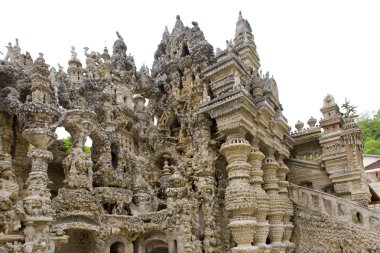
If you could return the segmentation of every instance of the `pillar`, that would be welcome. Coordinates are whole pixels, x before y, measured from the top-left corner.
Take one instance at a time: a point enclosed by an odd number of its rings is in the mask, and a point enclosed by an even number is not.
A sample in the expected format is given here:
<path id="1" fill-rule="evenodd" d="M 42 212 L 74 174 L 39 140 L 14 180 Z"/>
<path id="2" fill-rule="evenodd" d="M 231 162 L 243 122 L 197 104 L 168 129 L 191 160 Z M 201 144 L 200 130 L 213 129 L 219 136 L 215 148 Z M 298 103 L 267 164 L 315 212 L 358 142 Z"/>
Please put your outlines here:
<path id="1" fill-rule="evenodd" d="M 252 151 L 249 156 L 249 162 L 251 166 L 251 176 L 250 180 L 255 196 L 256 196 L 257 206 L 256 216 L 257 226 L 256 232 L 254 240 L 254 245 L 261 249 L 263 251 L 268 248 L 266 241 L 269 231 L 269 224 L 267 219 L 267 215 L 269 210 L 269 198 L 267 194 L 262 187 L 263 182 L 263 178 L 262 161 L 265 156 L 259 149 L 258 141 L 254 141 L 252 145 Z"/>
<path id="2" fill-rule="evenodd" d="M 284 230 L 282 221 L 284 214 L 282 203 L 282 201 L 279 195 L 279 188 L 278 184 L 279 180 L 277 176 L 277 172 L 279 165 L 274 156 L 274 150 L 270 149 L 267 156 L 265 158 L 263 163 L 264 179 L 264 188 L 268 194 L 270 205 L 269 213 L 268 214 L 270 227 L 269 228 L 269 237 L 271 244 L 272 252 L 283 252 L 285 247 L 282 241 Z"/>
<path id="3" fill-rule="evenodd" d="M 236 130 L 235 132 L 228 134 L 225 142 L 219 151 L 225 156 L 228 163 L 227 168 L 229 184 L 226 189 L 225 202 L 226 200 L 226 209 L 229 213 L 229 226 L 233 236 L 233 240 L 237 243 L 237 247 L 232 248 L 232 252 L 257 252 L 257 247 L 251 245 L 252 242 L 255 235 L 256 222 L 255 213 L 257 205 L 252 187 L 249 180 L 251 169 L 251 165 L 247 162 L 248 156 L 251 152 L 252 148 L 248 141 L 244 137 L 244 132 L 240 132 Z"/>
<path id="4" fill-rule="evenodd" d="M 33 253 L 48 252 L 54 251 L 55 245 L 51 238 L 49 228 L 53 220 L 53 211 L 51 207 L 51 195 L 49 189 L 47 188 L 48 180 L 48 176 L 47 172 L 48 168 L 48 162 L 53 159 L 52 152 L 47 150 L 55 140 L 57 136 L 56 134 L 47 128 L 28 128 L 22 132 L 23 137 L 34 146 L 28 151 L 27 156 L 31 159 L 32 163 L 31 171 L 27 180 L 26 183 L 27 190 L 23 202 L 26 215 L 23 221 L 25 226 L 24 230 L 25 240 L 24 247 L 28 249 L 27 252 Z"/>
<path id="5" fill-rule="evenodd" d="M 28 156 L 32 161 L 32 168 L 26 183 L 27 187 L 26 196 L 24 199 L 24 206 L 26 214 L 26 217 L 24 221 L 25 227 L 24 231 L 26 247 L 32 248 L 32 252 L 49 252 L 50 248 L 54 247 L 54 243 L 50 241 L 49 226 L 53 220 L 52 215 L 50 193 L 47 187 L 48 179 L 47 170 L 49 161 L 53 159 L 52 152 L 38 148 L 33 148 L 28 152 Z"/>
<path id="6" fill-rule="evenodd" d="M 279 167 L 277 172 L 277 176 L 279 179 L 279 196 L 283 203 L 284 214 L 283 219 L 284 232 L 283 236 L 282 241 L 286 246 L 286 252 L 293 252 L 294 248 L 294 244 L 290 242 L 294 226 L 290 220 L 294 213 L 293 205 L 288 195 L 289 182 L 286 180 L 286 176 L 289 172 L 289 168 L 287 166 L 283 161 L 284 157 L 280 155 L 279 163 Z"/>

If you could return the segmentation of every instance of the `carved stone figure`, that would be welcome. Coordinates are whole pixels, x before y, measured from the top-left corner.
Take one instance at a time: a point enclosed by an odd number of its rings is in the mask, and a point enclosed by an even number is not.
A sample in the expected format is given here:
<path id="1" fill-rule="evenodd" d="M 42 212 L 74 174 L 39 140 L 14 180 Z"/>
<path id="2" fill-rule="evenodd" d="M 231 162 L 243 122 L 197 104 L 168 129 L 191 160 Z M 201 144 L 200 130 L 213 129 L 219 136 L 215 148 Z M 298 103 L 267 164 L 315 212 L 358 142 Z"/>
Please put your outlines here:
<path id="1" fill-rule="evenodd" d="M 7 46 L 4 46 L 7 48 L 7 52 L 4 59 L 6 61 L 11 61 L 12 63 L 13 59 L 13 50 L 12 43 L 9 42 Z"/>

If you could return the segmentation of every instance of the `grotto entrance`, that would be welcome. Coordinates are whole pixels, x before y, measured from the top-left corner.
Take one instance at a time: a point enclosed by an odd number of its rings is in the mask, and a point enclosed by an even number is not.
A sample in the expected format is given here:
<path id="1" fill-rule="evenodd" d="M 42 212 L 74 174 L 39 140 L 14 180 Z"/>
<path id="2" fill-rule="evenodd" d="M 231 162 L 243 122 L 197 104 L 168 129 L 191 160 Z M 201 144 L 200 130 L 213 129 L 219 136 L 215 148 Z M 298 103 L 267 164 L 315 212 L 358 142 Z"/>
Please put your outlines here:
<path id="1" fill-rule="evenodd" d="M 92 252 L 95 247 L 95 234 L 93 231 L 80 229 L 68 229 L 67 228 L 66 233 L 69 237 L 68 243 L 61 246 L 60 253 L 85 253 Z"/>

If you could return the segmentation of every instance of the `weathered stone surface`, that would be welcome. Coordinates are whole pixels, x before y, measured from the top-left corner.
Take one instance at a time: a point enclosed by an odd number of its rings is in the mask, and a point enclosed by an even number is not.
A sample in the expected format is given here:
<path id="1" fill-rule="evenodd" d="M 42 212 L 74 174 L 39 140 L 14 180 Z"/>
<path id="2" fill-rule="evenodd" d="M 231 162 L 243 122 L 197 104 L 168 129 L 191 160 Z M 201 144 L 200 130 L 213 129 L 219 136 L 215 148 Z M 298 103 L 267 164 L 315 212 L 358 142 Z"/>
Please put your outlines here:
<path id="1" fill-rule="evenodd" d="M 314 117 L 307 120 L 308 130 L 301 121 L 296 124 L 297 132 L 291 133 L 282 111 L 277 84 L 274 78 L 260 71 L 260 61 L 249 22 L 239 13 L 234 39 L 226 42 L 226 49 L 214 51 L 196 21 L 188 28 L 177 15 L 172 33 L 166 27 L 154 56 L 152 70 L 144 65 L 138 70 L 123 38 L 119 32 L 110 53 L 106 47 L 101 54 L 84 47 L 85 65 L 80 62 L 76 48 L 72 46 L 67 72 L 58 64 L 58 71 L 46 64 L 42 53 L 34 62 L 28 52 L 22 55 L 18 40 L 14 46 L 10 43 L 4 60 L 0 63 L 0 252 L 61 253 L 192 253 L 363 252 L 378 252 L 379 215 L 365 207 L 369 196 L 362 166 L 362 135 L 354 120 L 354 108 L 345 103 L 346 114 L 342 115 L 332 96 L 325 97 L 320 127 Z M 55 132 L 59 126 L 71 134 L 71 147 L 66 148 Z M 85 144 L 89 137 L 92 141 L 91 151 L 86 153 Z M 290 185 L 289 181 L 302 186 Z"/>

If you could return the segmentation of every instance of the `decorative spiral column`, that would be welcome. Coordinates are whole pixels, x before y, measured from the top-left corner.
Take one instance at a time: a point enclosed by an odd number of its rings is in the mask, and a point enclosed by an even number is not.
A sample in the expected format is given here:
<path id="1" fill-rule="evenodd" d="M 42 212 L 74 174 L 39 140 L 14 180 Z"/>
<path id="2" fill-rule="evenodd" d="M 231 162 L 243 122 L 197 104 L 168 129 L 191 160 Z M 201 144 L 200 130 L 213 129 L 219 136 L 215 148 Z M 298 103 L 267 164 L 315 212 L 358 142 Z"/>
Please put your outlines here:
<path id="1" fill-rule="evenodd" d="M 248 161 L 251 165 L 251 173 L 250 182 L 252 186 L 255 196 L 256 196 L 257 208 L 256 214 L 257 226 L 256 232 L 254 240 L 254 245 L 263 250 L 267 248 L 266 240 L 268 236 L 269 230 L 269 224 L 266 218 L 269 210 L 269 198 L 266 192 L 262 189 L 263 180 L 262 161 L 265 156 L 259 149 L 258 141 L 252 144 L 252 152 L 250 153 Z"/>
<path id="2" fill-rule="evenodd" d="M 251 165 L 247 163 L 247 160 L 252 148 L 248 141 L 244 139 L 244 133 L 238 133 L 228 134 L 225 142 L 219 151 L 225 156 L 228 163 L 227 168 L 229 184 L 226 190 L 226 194 L 225 198 L 226 202 L 226 209 L 229 213 L 230 221 L 229 225 L 235 242 L 237 243 L 237 247 L 232 248 L 232 252 L 257 252 L 257 247 L 251 245 L 255 234 L 256 223 L 255 214 L 257 207 L 255 196 L 251 185 L 249 181 Z"/>
<path id="3" fill-rule="evenodd" d="M 270 209 L 268 214 L 270 226 L 269 233 L 269 237 L 271 244 L 272 252 L 284 252 L 284 244 L 282 243 L 282 239 L 284 231 L 282 220 L 283 220 L 284 212 L 281 199 L 279 195 L 279 188 L 278 184 L 279 180 L 277 177 L 277 172 L 279 165 L 275 159 L 273 154 L 273 150 L 269 150 L 269 155 L 265 158 L 263 164 L 264 178 L 264 187 L 263 187 L 266 191 L 270 200 Z"/>
<path id="4" fill-rule="evenodd" d="M 286 245 L 287 249 L 286 247 L 287 252 L 293 252 L 294 248 L 294 244 L 290 242 L 290 240 L 294 226 L 290 220 L 291 216 L 294 214 L 293 205 L 288 195 L 288 191 L 289 183 L 286 179 L 286 175 L 289 173 L 289 169 L 282 159 L 285 158 L 281 156 L 279 160 L 280 165 L 277 172 L 277 175 L 279 179 L 279 195 L 283 202 L 284 214 L 283 218 L 284 232 L 282 240 L 282 242 Z"/>

